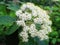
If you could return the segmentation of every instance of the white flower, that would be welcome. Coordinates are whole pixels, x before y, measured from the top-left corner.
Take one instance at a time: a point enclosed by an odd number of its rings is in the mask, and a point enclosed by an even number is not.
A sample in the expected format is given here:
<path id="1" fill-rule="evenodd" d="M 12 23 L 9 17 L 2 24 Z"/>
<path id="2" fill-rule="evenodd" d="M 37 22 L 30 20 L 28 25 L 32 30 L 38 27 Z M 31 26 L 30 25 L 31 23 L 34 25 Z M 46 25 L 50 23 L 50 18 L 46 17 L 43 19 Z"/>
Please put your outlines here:
<path id="1" fill-rule="evenodd" d="M 21 20 L 20 21 L 16 21 L 17 25 L 21 26 L 25 26 L 25 22 Z"/>
<path id="2" fill-rule="evenodd" d="M 24 31 L 22 31 L 19 35 L 23 38 L 23 42 L 28 42 L 28 34 Z"/>
<path id="3" fill-rule="evenodd" d="M 41 25 L 41 29 L 43 29 L 47 30 L 46 26 L 48 25 Z"/>
<path id="4" fill-rule="evenodd" d="M 32 17 L 31 14 L 26 15 L 27 17 L 26 16 L 27 20 L 31 20 Z"/>
<path id="5" fill-rule="evenodd" d="M 43 22 L 44 21 L 40 18 L 35 18 L 34 21 L 34 23 L 42 24 Z"/>
<path id="6" fill-rule="evenodd" d="M 30 30 L 29 26 L 24 26 L 23 29 L 23 31 L 28 32 L 28 30 Z"/>
<path id="7" fill-rule="evenodd" d="M 22 10 L 18 10 L 17 12 L 16 10 L 16 16 L 20 16 L 22 14 Z"/>
<path id="8" fill-rule="evenodd" d="M 45 25 L 47 25 L 51 26 L 52 24 L 52 23 L 49 19 L 45 19 L 44 17 L 43 21 Z"/>
<path id="9" fill-rule="evenodd" d="M 22 42 L 23 41 L 24 42 L 28 42 L 28 38 L 23 38 Z"/>
<path id="10" fill-rule="evenodd" d="M 36 28 L 35 24 L 31 24 L 30 28 L 33 30 Z"/>
<path id="11" fill-rule="evenodd" d="M 37 31 L 35 25 L 36 24 L 31 24 L 29 32 L 31 35 L 31 37 L 33 37 L 37 36 Z"/>
<path id="12" fill-rule="evenodd" d="M 50 26 L 46 25 L 42 25 L 41 28 L 42 29 L 46 30 L 47 32 L 51 32 L 52 30 Z"/>
<path id="13" fill-rule="evenodd" d="M 30 6 L 31 7 L 35 7 L 33 3 L 27 3 L 25 4 L 29 6 L 26 7 Z"/>
<path id="14" fill-rule="evenodd" d="M 32 12 L 32 16 L 36 17 L 38 15 L 36 11 L 37 10 L 33 10 Z"/>
<path id="15" fill-rule="evenodd" d="M 26 4 L 27 8 L 31 9 L 29 10 L 34 10 L 35 9 L 34 6 L 30 5 L 27 4 L 27 6 Z"/>
<path id="16" fill-rule="evenodd" d="M 46 11 L 43 11 L 43 16 L 44 18 L 48 18 L 49 19 L 50 18 Z"/>
<path id="17" fill-rule="evenodd" d="M 31 37 L 33 37 L 37 36 L 37 30 L 36 29 L 32 30 L 30 27 L 29 33 L 31 34 Z"/>
<path id="18" fill-rule="evenodd" d="M 47 26 L 47 30 L 48 32 L 52 32 L 52 30 L 50 26 Z"/>
<path id="19" fill-rule="evenodd" d="M 40 33 L 44 35 L 48 34 L 48 31 L 46 30 L 39 30 L 39 34 Z"/>
<path id="20" fill-rule="evenodd" d="M 31 18 L 31 14 L 26 14 L 22 13 L 24 14 L 19 15 L 19 19 L 21 19 L 25 21 L 27 20 L 31 20 L 32 16 Z"/>
<path id="21" fill-rule="evenodd" d="M 22 20 L 25 20 L 23 21 L 27 20 L 27 17 L 23 12 L 22 16 Z"/>
<path id="22" fill-rule="evenodd" d="M 26 4 L 23 4 L 21 7 L 22 12 L 23 11 L 27 8 Z"/>
<path id="23" fill-rule="evenodd" d="M 50 38 L 46 35 L 42 35 L 41 38 L 41 40 L 49 39 Z"/>
<path id="24" fill-rule="evenodd" d="M 40 37 L 40 40 L 43 40 L 48 39 L 48 36 L 39 32 L 38 31 L 38 35 L 37 35 L 39 39 Z"/>

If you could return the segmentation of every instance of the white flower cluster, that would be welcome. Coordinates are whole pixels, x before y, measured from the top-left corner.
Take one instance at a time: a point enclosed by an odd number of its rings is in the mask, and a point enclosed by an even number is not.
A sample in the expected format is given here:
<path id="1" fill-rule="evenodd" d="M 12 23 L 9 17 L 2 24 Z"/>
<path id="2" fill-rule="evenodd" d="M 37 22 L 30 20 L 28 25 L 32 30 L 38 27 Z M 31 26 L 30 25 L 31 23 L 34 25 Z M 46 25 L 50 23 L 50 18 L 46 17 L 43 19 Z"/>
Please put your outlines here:
<path id="1" fill-rule="evenodd" d="M 23 42 L 27 42 L 28 41 L 28 37 L 29 37 L 28 33 L 31 34 L 31 37 L 35 37 L 36 36 L 41 40 L 48 39 L 48 38 L 47 34 L 52 31 L 51 28 L 52 21 L 51 23 L 50 18 L 46 11 L 37 6 L 32 3 L 25 3 L 25 5 L 24 3 L 18 11 L 16 11 L 16 15 L 19 19 L 16 21 L 17 25 L 22 26 L 23 26 L 23 31 L 19 34 L 23 39 L 22 38 Z M 38 24 L 39 24 L 40 29 L 38 31 L 37 27 L 39 27 L 35 25 Z"/>

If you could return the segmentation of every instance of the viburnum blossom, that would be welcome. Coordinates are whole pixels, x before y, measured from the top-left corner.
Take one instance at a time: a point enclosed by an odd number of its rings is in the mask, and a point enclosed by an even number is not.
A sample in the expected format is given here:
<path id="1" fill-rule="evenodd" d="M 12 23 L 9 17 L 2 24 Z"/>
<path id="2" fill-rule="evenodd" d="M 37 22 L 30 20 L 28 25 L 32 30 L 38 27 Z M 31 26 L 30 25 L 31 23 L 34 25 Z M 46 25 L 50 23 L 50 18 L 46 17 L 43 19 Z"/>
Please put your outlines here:
<path id="1" fill-rule="evenodd" d="M 18 34 L 23 38 L 22 41 L 24 42 L 28 42 L 29 39 L 27 38 L 29 37 L 28 32 L 31 36 L 32 37 L 36 37 L 37 36 L 40 40 L 44 40 L 49 38 L 47 35 L 48 33 L 52 31 L 51 26 L 52 23 L 49 16 L 46 11 L 41 8 L 37 6 L 32 3 L 26 3 L 21 6 L 21 7 L 17 12 L 16 10 L 16 15 L 19 19 L 16 21 L 17 25 L 22 26 L 23 26 L 23 29 L 21 33 Z"/>

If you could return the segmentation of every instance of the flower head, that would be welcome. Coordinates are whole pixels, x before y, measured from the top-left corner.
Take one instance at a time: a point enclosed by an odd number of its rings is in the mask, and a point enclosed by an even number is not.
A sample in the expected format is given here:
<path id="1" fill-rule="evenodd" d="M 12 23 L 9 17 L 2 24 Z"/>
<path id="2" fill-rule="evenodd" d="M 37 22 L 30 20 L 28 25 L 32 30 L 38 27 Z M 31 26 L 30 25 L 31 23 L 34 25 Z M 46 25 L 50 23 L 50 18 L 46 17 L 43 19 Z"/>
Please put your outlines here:
<path id="1" fill-rule="evenodd" d="M 19 33 L 20 35 L 23 39 L 23 41 L 27 42 L 28 41 L 28 37 L 29 37 L 28 33 L 31 34 L 31 37 L 36 37 L 36 36 L 40 38 L 41 40 L 48 39 L 48 36 L 45 34 L 49 34 L 47 33 L 51 32 L 51 25 L 52 23 L 50 19 L 48 18 L 50 18 L 46 11 L 41 8 L 37 6 L 32 3 L 25 3 L 25 5 L 24 3 L 18 11 L 16 11 L 16 16 L 19 17 L 20 20 L 16 22 L 18 24 L 16 25 L 23 26 L 23 29 L 21 33 Z M 38 25 L 36 27 L 36 24 L 40 24 Z M 38 26 L 39 30 L 37 28 Z"/>

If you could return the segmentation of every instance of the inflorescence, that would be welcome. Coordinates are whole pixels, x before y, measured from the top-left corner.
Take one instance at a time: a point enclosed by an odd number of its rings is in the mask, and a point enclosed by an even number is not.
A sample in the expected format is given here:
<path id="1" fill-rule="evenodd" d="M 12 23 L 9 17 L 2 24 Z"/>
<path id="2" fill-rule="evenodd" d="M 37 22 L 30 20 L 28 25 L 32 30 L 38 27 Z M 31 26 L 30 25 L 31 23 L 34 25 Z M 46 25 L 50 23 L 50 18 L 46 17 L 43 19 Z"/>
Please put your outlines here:
<path id="1" fill-rule="evenodd" d="M 23 38 L 22 41 L 24 42 L 28 42 L 28 36 L 29 38 L 28 32 L 31 36 L 32 37 L 36 37 L 36 36 L 41 40 L 48 39 L 50 38 L 46 35 L 53 30 L 51 30 L 51 25 L 52 23 L 49 16 L 46 11 L 37 6 L 32 3 L 26 3 L 21 6 L 21 7 L 17 12 L 16 10 L 16 15 L 18 18 L 18 20 L 16 22 L 18 26 L 22 26 L 23 28 L 22 32 L 18 34 Z"/>

